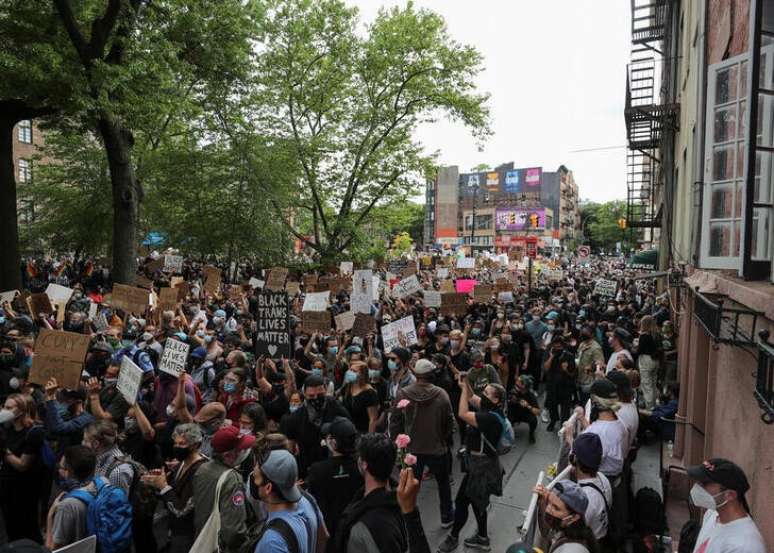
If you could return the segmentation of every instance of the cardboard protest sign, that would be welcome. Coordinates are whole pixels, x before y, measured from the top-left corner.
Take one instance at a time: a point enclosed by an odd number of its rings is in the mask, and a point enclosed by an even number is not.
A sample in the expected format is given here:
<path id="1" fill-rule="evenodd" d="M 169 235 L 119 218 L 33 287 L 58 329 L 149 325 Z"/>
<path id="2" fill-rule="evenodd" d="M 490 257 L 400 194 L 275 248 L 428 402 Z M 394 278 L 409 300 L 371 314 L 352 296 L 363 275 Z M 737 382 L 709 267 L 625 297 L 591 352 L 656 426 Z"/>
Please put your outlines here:
<path id="1" fill-rule="evenodd" d="M 153 281 L 149 279 L 143 275 L 135 275 L 133 282 L 136 286 L 143 288 L 150 291 L 153 287 Z"/>
<path id="2" fill-rule="evenodd" d="M 91 535 L 81 540 L 71 543 L 71 544 L 54 550 L 53 553 L 96 553 L 97 540 L 96 535 Z"/>
<path id="3" fill-rule="evenodd" d="M 334 317 L 335 322 L 337 330 L 342 331 L 347 331 L 351 330 L 354 324 L 355 318 L 355 313 L 352 311 L 348 311 Z"/>
<path id="4" fill-rule="evenodd" d="M 29 298 L 29 305 L 28 307 L 31 311 L 32 316 L 35 318 L 41 313 L 52 314 L 54 310 L 52 303 L 49 298 L 49 296 L 44 293 L 32 293 Z"/>
<path id="5" fill-rule="evenodd" d="M 426 307 L 441 308 L 441 292 L 439 291 L 423 290 L 424 299 L 424 303 Z"/>
<path id="6" fill-rule="evenodd" d="M 165 347 L 159 363 L 159 371 L 167 373 L 179 378 L 181 374 L 185 373 L 186 369 L 187 357 L 190 345 L 173 338 L 168 338 L 165 343 Z"/>
<path id="7" fill-rule="evenodd" d="M 361 313 L 355 314 L 355 318 L 351 332 L 353 336 L 365 337 L 370 333 L 374 332 L 376 328 L 376 322 L 373 316 Z"/>
<path id="8" fill-rule="evenodd" d="M 593 294 L 598 295 L 603 297 L 607 297 L 614 298 L 616 294 L 617 290 L 617 281 L 604 279 L 598 279 L 595 283 Z"/>
<path id="9" fill-rule="evenodd" d="M 305 286 L 313 286 L 317 284 L 318 282 L 318 275 L 311 273 L 304 275 L 303 280 Z"/>
<path id="10" fill-rule="evenodd" d="M 291 355 L 291 347 L 289 317 L 290 315 L 288 295 L 284 292 L 274 292 L 266 291 L 257 295 L 257 300 L 255 317 L 256 325 L 256 333 L 254 339 L 256 357 L 264 355 L 274 358 L 284 357 L 289 359 Z"/>
<path id="11" fill-rule="evenodd" d="M 305 332 L 310 333 L 318 332 L 323 333 L 328 333 L 331 329 L 331 318 L 330 313 L 327 311 L 302 311 L 302 327 Z"/>
<path id="12" fill-rule="evenodd" d="M 62 303 L 67 304 L 72 296 L 74 290 L 68 287 L 62 286 L 51 282 L 46 289 L 45 293 L 49 298 L 52 304 L 57 304 Z"/>
<path id="13" fill-rule="evenodd" d="M 274 267 L 269 270 L 266 280 L 265 289 L 278 292 L 285 290 L 285 282 L 289 271 L 287 268 L 279 267 Z"/>
<path id="14" fill-rule="evenodd" d="M 12 290 L 0 293 L 0 306 L 7 302 L 12 303 L 15 298 L 20 294 L 18 290 Z"/>
<path id="15" fill-rule="evenodd" d="M 512 303 L 514 300 L 512 291 L 504 291 L 498 293 L 498 302 L 503 303 Z"/>
<path id="16" fill-rule="evenodd" d="M 149 304 L 149 294 L 148 290 L 136 287 L 116 283 L 113 287 L 111 298 L 111 306 L 118 308 L 130 313 L 140 314 L 144 313 Z"/>
<path id="17" fill-rule="evenodd" d="M 29 382 L 44 386 L 50 378 L 55 378 L 62 388 L 75 389 L 79 387 L 83 364 L 90 342 L 90 336 L 86 334 L 75 333 L 42 328 L 36 340 L 32 364 L 29 377 Z"/>
<path id="18" fill-rule="evenodd" d="M 370 313 L 373 300 L 373 275 L 371 270 L 359 270 L 354 272 L 352 279 L 352 293 L 350 298 L 351 310 L 355 313 Z"/>
<path id="19" fill-rule="evenodd" d="M 495 284 L 495 291 L 498 293 L 511 291 L 513 285 L 505 278 L 498 278 Z"/>
<path id="20" fill-rule="evenodd" d="M 340 264 L 339 270 L 340 274 L 353 274 L 354 266 L 353 262 L 349 261 L 342 261 Z"/>
<path id="21" fill-rule="evenodd" d="M 468 297 L 467 294 L 457 293 L 441 293 L 441 314 L 446 315 L 464 315 L 467 311 L 467 301 Z"/>
<path id="22" fill-rule="evenodd" d="M 329 278 L 321 279 L 320 284 L 327 284 L 331 294 L 335 296 L 342 290 L 348 290 L 352 283 L 350 277 L 338 277 L 336 278 Z"/>
<path id="23" fill-rule="evenodd" d="M 244 295 L 244 291 L 240 285 L 235 285 L 231 284 L 233 285 L 229 285 L 228 292 L 228 296 L 230 300 L 237 302 L 241 301 Z"/>
<path id="24" fill-rule="evenodd" d="M 166 287 L 160 289 L 159 304 L 159 309 L 163 311 L 175 311 L 177 307 L 178 301 L 178 289 Z"/>
<path id="25" fill-rule="evenodd" d="M 449 280 L 445 280 L 440 283 L 440 291 L 443 293 L 455 293 L 455 285 L 453 280 L 447 279 Z"/>
<path id="26" fill-rule="evenodd" d="M 184 278 L 180 276 L 172 276 L 170 279 L 170 287 L 175 288 L 179 286 L 181 284 L 185 282 Z"/>
<path id="27" fill-rule="evenodd" d="M 464 294 L 470 294 L 473 290 L 477 283 L 477 281 L 473 279 L 458 279 L 456 282 L 456 292 Z"/>
<path id="28" fill-rule="evenodd" d="M 394 348 L 401 347 L 407 348 L 417 343 L 417 335 L 414 322 L 413 317 L 409 316 L 390 323 L 386 325 L 382 326 L 382 335 L 385 353 L 390 353 Z"/>
<path id="29" fill-rule="evenodd" d="M 475 258 L 462 257 L 457 259 L 456 267 L 459 269 L 475 269 Z"/>
<path id="30" fill-rule="evenodd" d="M 445 267 L 442 267 L 437 269 L 436 273 L 438 279 L 447 279 L 449 276 L 449 268 Z"/>
<path id="31" fill-rule="evenodd" d="M 329 305 L 330 292 L 326 291 L 322 292 L 306 293 L 303 306 L 301 311 L 318 312 L 326 311 Z"/>
<path id="32" fill-rule="evenodd" d="M 492 294 L 494 293 L 493 286 L 488 284 L 477 284 L 473 291 L 473 298 L 475 302 L 480 303 L 488 303 L 491 299 Z"/>
<path id="33" fill-rule="evenodd" d="M 163 259 L 163 271 L 168 272 L 174 273 L 178 273 L 182 272 L 183 257 L 178 255 L 165 255 Z"/>
<path id="34" fill-rule="evenodd" d="M 409 277 L 403 279 L 396 284 L 391 292 L 394 298 L 401 299 L 410 295 L 418 293 L 422 291 L 422 288 L 418 280 L 416 275 L 412 275 Z"/>
<path id="35" fill-rule="evenodd" d="M 300 293 L 300 283 L 295 281 L 288 281 L 285 288 L 289 296 L 295 296 Z"/>
<path id="36" fill-rule="evenodd" d="M 129 405 L 135 405 L 138 392 L 141 384 L 143 372 L 142 369 L 133 362 L 127 354 L 122 357 L 118 378 L 117 388 Z"/>
<path id="37" fill-rule="evenodd" d="M 214 267 L 208 266 L 203 268 L 203 274 L 205 275 L 204 290 L 211 295 L 218 295 L 220 289 L 221 279 L 221 269 Z"/>

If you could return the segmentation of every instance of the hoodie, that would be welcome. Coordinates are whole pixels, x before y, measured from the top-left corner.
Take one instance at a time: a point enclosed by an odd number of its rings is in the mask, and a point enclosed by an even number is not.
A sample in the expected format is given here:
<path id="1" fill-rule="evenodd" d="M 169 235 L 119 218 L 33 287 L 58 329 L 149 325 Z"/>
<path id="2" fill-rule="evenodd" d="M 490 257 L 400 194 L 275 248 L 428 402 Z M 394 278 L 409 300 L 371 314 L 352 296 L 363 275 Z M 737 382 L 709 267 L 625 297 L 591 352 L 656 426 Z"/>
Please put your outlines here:
<path id="1" fill-rule="evenodd" d="M 417 380 L 416 382 L 399 390 L 396 398 L 398 403 L 403 399 L 407 399 L 410 403 L 403 409 L 394 408 L 390 420 L 390 435 L 394 437 L 401 432 L 409 435 L 411 439 L 408 449 L 412 454 L 441 455 L 446 454 L 447 444 L 451 444 L 451 436 L 455 422 L 452 407 L 447 392 L 441 388 L 423 380 Z"/>

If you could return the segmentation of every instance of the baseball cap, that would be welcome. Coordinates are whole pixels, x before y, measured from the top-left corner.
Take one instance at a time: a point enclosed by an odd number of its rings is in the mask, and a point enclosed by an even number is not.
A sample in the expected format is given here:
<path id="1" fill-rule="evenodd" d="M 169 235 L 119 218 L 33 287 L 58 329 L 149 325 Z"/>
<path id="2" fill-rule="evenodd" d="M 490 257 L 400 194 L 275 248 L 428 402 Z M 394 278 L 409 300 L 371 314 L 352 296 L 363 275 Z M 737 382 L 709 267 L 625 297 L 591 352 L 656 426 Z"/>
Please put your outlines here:
<path id="1" fill-rule="evenodd" d="M 603 450 L 600 437 L 597 434 L 590 432 L 579 434 L 575 439 L 572 446 L 572 451 L 580 464 L 590 469 L 598 470 L 603 456 Z"/>
<path id="2" fill-rule="evenodd" d="M 559 314 L 553 310 L 546 315 L 546 320 L 555 320 L 559 318 Z"/>
<path id="3" fill-rule="evenodd" d="M 191 354 L 192 358 L 202 359 L 206 358 L 207 352 L 207 351 L 204 347 L 200 346 L 194 349 Z"/>
<path id="4" fill-rule="evenodd" d="M 275 450 L 270 452 L 266 459 L 260 466 L 260 470 L 263 474 L 274 486 L 282 497 L 289 502 L 298 502 L 301 498 L 301 494 L 296 485 L 298 477 L 298 470 L 295 458 L 287 450 Z"/>
<path id="5" fill-rule="evenodd" d="M 616 328 L 613 333 L 615 337 L 619 338 L 622 342 L 627 343 L 631 342 L 632 338 L 630 333 L 622 328 Z"/>
<path id="6" fill-rule="evenodd" d="M 357 435 L 357 430 L 351 421 L 347 417 L 338 416 L 331 421 L 323 424 L 321 427 L 321 434 L 324 436 L 331 435 L 340 445 L 344 445 L 353 440 Z"/>
<path id="7" fill-rule="evenodd" d="M 435 365 L 430 361 L 426 359 L 418 359 L 413 368 L 413 372 L 417 375 L 423 375 L 428 374 L 435 370 Z"/>
<path id="8" fill-rule="evenodd" d="M 554 485 L 553 490 L 567 507 L 572 511 L 580 515 L 584 515 L 588 506 L 588 499 L 582 489 L 577 483 L 567 480 L 562 480 Z"/>
<path id="9" fill-rule="evenodd" d="M 713 458 L 703 462 L 702 464 L 688 467 L 687 471 L 689 476 L 701 483 L 707 483 L 714 482 L 719 484 L 728 489 L 734 490 L 742 497 L 750 487 L 749 483 L 743 470 L 736 464 L 729 460 L 722 458 Z"/>
<path id="10" fill-rule="evenodd" d="M 251 434 L 240 435 L 240 430 L 238 426 L 230 425 L 221 428 L 215 432 L 211 441 L 213 450 L 218 453 L 223 453 L 234 450 L 242 450 L 247 449 L 253 446 L 255 442 L 255 437 Z"/>
<path id="11" fill-rule="evenodd" d="M 224 318 L 226 317 L 226 313 L 225 310 L 222 309 L 218 309 L 213 313 L 213 317 L 220 318 Z"/>
<path id="12" fill-rule="evenodd" d="M 593 382 L 590 389 L 590 394 L 605 399 L 618 399 L 617 390 L 617 386 L 611 381 L 606 378 L 602 378 Z"/>

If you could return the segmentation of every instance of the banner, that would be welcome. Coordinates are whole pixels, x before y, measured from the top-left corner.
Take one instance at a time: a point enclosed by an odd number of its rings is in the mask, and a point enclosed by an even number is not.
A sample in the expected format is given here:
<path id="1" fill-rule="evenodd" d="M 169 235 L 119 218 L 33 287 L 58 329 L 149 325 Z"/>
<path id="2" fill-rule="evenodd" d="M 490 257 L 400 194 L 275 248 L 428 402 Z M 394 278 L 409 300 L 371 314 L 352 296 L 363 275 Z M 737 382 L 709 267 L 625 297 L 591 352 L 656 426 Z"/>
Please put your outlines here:
<path id="1" fill-rule="evenodd" d="M 50 378 L 55 378 L 60 386 L 65 389 L 75 389 L 79 388 L 83 362 L 89 347 L 90 335 L 42 328 L 35 342 L 33 359 L 28 382 L 44 386 Z"/>
<path id="2" fill-rule="evenodd" d="M 394 286 L 392 293 L 394 298 L 401 299 L 410 295 L 418 293 L 422 291 L 422 288 L 415 274 L 411 276 L 403 279 Z"/>
<path id="3" fill-rule="evenodd" d="M 136 365 L 127 355 L 123 355 L 119 372 L 117 385 L 117 389 L 122 395 L 129 405 L 135 405 L 138 392 L 141 384 L 143 372 L 141 368 Z"/>
<path id="4" fill-rule="evenodd" d="M 372 270 L 359 270 L 354 272 L 352 279 L 352 293 L 350 298 L 351 310 L 355 313 L 361 313 L 370 314 L 374 293 L 374 280 Z"/>
<path id="5" fill-rule="evenodd" d="M 545 208 L 528 208 L 514 207 L 512 208 L 497 208 L 495 214 L 495 230 L 500 231 L 544 230 L 546 226 Z"/>
<path id="6" fill-rule="evenodd" d="M 186 372 L 187 357 L 189 349 L 189 344 L 185 343 L 173 338 L 167 338 L 163 352 L 159 364 L 159 370 L 179 378 L 181 374 Z"/>
<path id="7" fill-rule="evenodd" d="M 504 192 L 507 194 L 512 194 L 521 193 L 522 189 L 523 171 L 519 170 L 512 170 L 506 172 L 505 177 L 505 181 Z"/>
<path id="8" fill-rule="evenodd" d="M 306 293 L 303 306 L 301 311 L 308 312 L 312 312 L 310 311 L 319 312 L 326 311 L 329 305 L 330 292 L 328 291 L 320 292 Z"/>
<path id="9" fill-rule="evenodd" d="M 528 191 L 535 188 L 540 189 L 542 182 L 542 167 L 536 168 L 529 168 L 525 169 L 525 183 Z"/>
<path id="10" fill-rule="evenodd" d="M 258 293 L 255 317 L 256 321 L 256 331 L 254 339 L 256 357 L 264 355 L 274 358 L 284 357 L 288 359 L 291 357 L 291 346 L 289 318 L 290 314 L 288 296 L 286 292 L 266 292 Z M 327 310 L 322 312 L 328 317 Z"/>
<path id="11" fill-rule="evenodd" d="M 382 335 L 385 353 L 390 353 L 394 348 L 401 347 L 407 348 L 413 345 L 417 344 L 417 335 L 414 323 L 413 317 L 408 316 L 383 326 L 382 327 Z"/>

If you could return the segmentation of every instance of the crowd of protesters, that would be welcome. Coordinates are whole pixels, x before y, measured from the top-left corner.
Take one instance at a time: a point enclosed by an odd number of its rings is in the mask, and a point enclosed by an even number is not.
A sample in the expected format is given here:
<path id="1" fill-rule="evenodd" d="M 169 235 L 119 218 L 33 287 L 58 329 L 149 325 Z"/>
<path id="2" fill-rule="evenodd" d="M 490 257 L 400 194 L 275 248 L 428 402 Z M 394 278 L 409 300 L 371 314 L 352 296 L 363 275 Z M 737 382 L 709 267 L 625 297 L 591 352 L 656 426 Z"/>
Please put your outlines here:
<path id="1" fill-rule="evenodd" d="M 402 278 L 385 267 L 372 267 L 381 285 L 369 309 L 376 325 L 370 333 L 335 330 L 334 316 L 350 311 L 350 292 L 346 287 L 330 295 L 330 331 L 305 331 L 301 311 L 306 290 L 304 274 L 289 276 L 299 285 L 291 295 L 290 356 L 254 355 L 258 286 L 242 285 L 242 295 L 205 289 L 202 265 L 187 261 L 174 276 L 146 258 L 139 269 L 157 293 L 177 276 L 187 285 L 175 310 L 128 312 L 110 306 L 111 272 L 95 260 L 31 260 L 24 268 L 24 291 L 0 306 L 0 515 L 7 541 L 28 539 L 54 550 L 94 534 L 103 553 L 171 551 L 177 552 L 424 552 L 430 550 L 416 503 L 417 491 L 426 477 L 437 482 L 440 526 L 449 530 L 438 551 L 448 553 L 460 547 L 490 551 L 488 512 L 491 497 L 503 494 L 504 474 L 500 456 L 505 449 L 531 447 L 539 430 L 561 433 L 572 475 L 549 489 L 540 487 L 540 526 L 552 552 L 620 551 L 632 529 L 630 506 L 631 468 L 638 445 L 650 439 L 673 440 L 679 390 L 674 369 L 678 337 L 668 294 L 660 294 L 653 279 L 635 280 L 618 259 L 569 257 L 541 260 L 550 273 L 525 274 L 524 263 L 485 261 L 463 275 L 480 283 L 509 282 L 510 298 L 494 292 L 488 301 L 468 299 L 461 311 L 427 306 L 422 293 L 395 298 L 390 287 Z M 715 459 L 693 469 L 695 504 L 708 510 L 695 550 L 705 553 L 728 551 L 765 552 L 744 500 L 749 484 L 740 469 L 727 460 Z M 54 377 L 34 384 L 29 381 L 40 329 L 57 329 L 91 336 L 79 387 L 66 388 Z M 43 293 L 51 282 L 75 290 L 68 302 L 47 313 L 30 313 L 27 293 Z M 423 290 L 442 290 L 443 281 L 464 277 L 451 260 L 448 277 L 438 278 L 443 259 L 433 255 L 431 267 L 412 261 Z M 159 362 L 169 341 L 188 344 L 185 372 L 179 378 L 159 370 Z M 381 330 L 387 323 L 411 316 L 417 337 L 386 350 Z M 124 356 L 143 370 L 137 397 L 128 401 L 117 385 Z M 230 278 L 239 285 L 265 279 L 261 271 L 242 264 Z M 614 295 L 600 295 L 594 285 L 599 277 L 617 282 Z M 472 512 L 476 532 L 460 536 Z M 465 474 L 458 483 L 452 476 L 455 462 Z M 96 325 L 92 304 L 105 325 Z M 159 541 L 159 519 L 167 520 Z M 736 539 L 744 549 L 727 548 Z"/>

